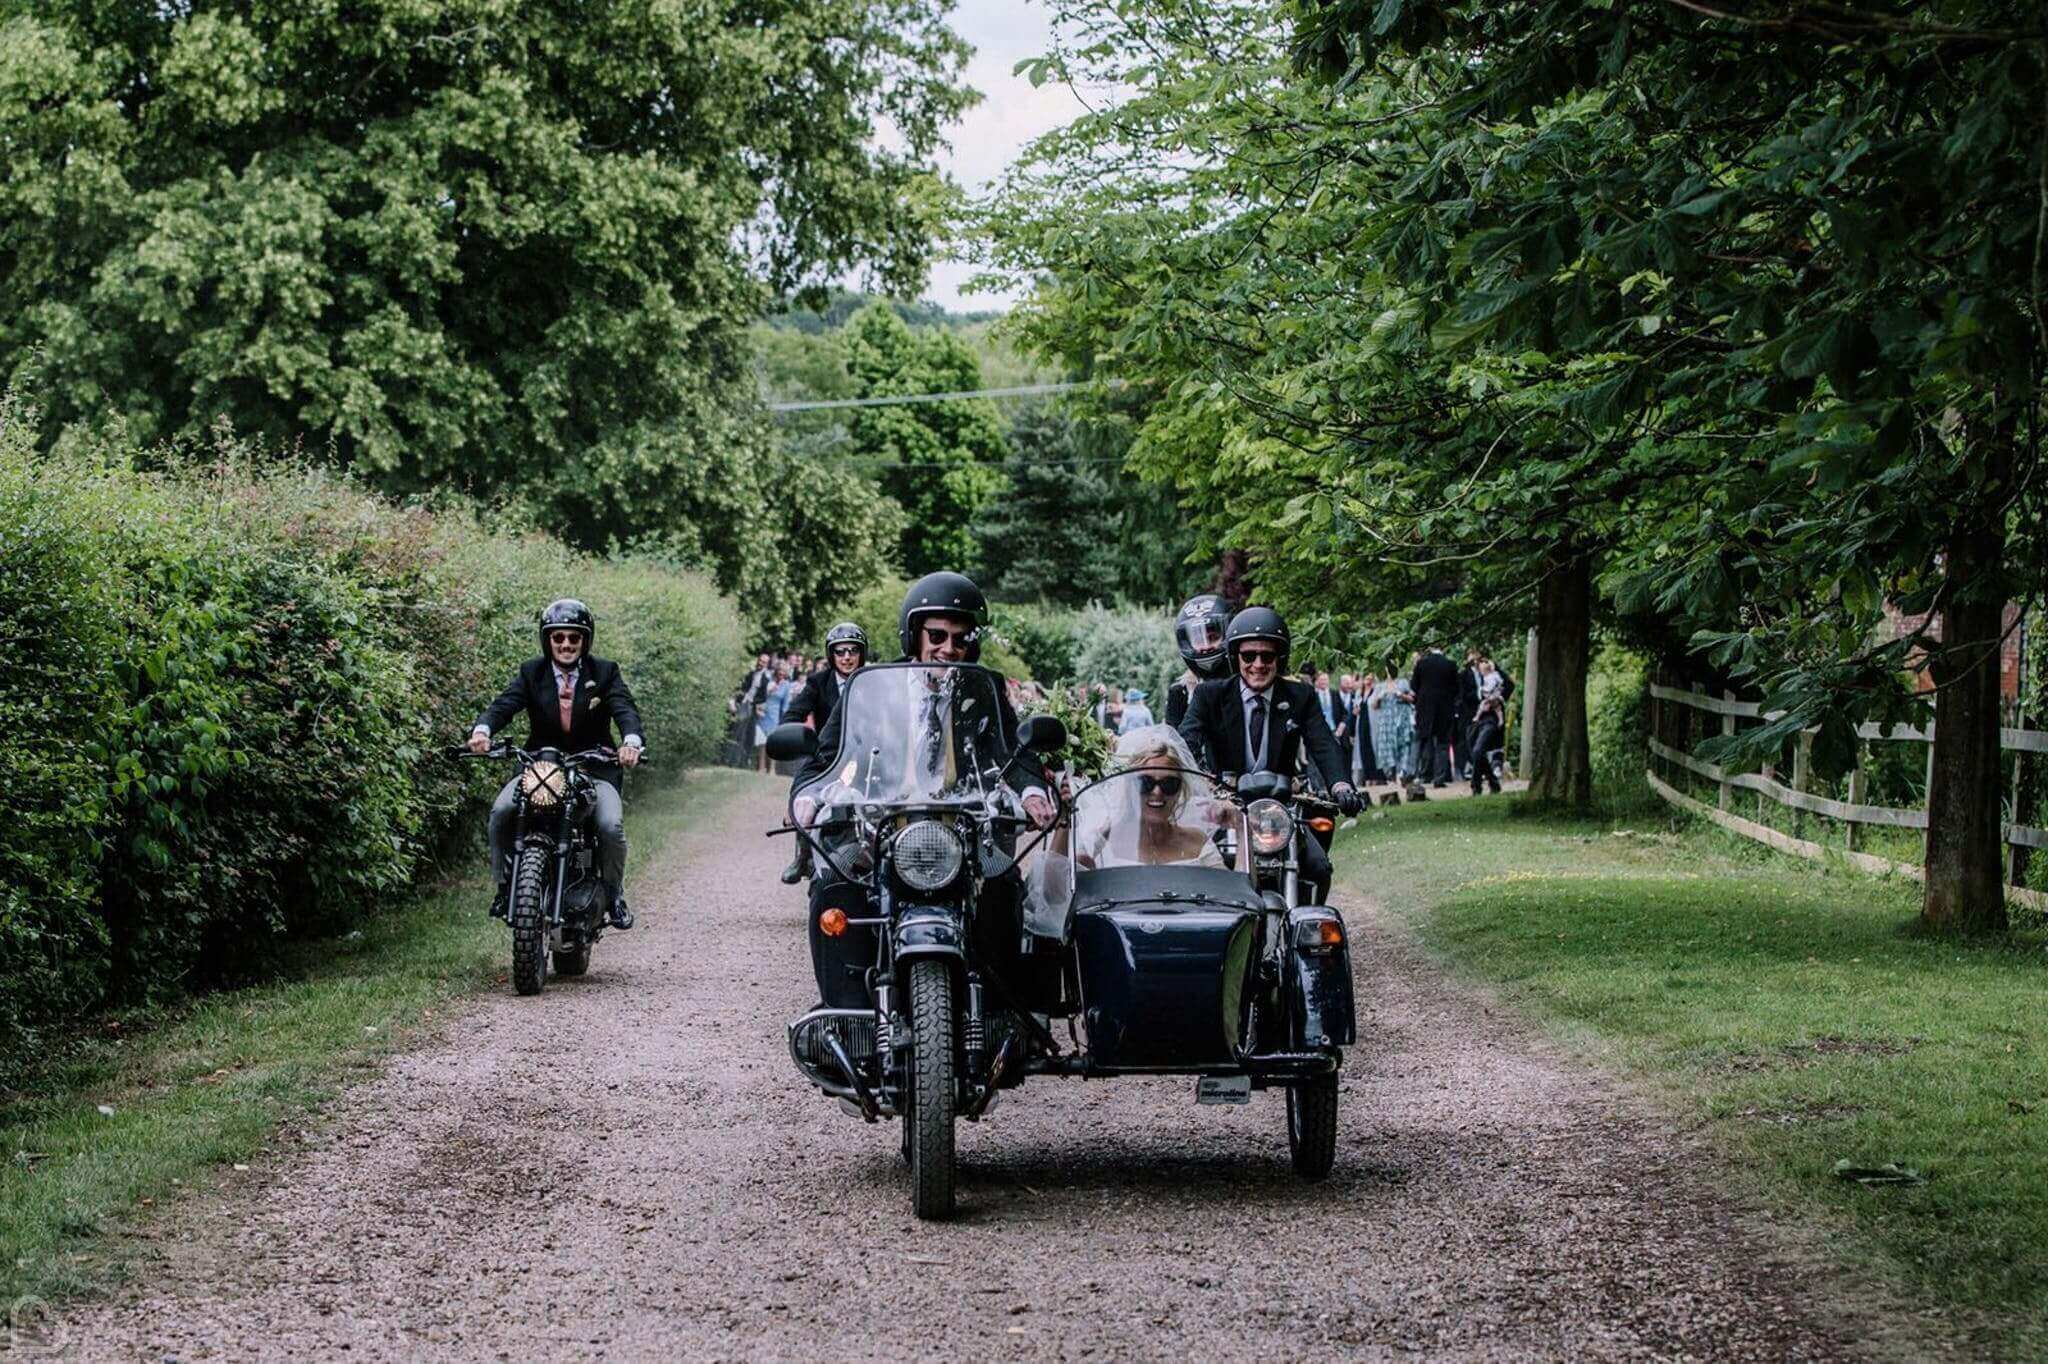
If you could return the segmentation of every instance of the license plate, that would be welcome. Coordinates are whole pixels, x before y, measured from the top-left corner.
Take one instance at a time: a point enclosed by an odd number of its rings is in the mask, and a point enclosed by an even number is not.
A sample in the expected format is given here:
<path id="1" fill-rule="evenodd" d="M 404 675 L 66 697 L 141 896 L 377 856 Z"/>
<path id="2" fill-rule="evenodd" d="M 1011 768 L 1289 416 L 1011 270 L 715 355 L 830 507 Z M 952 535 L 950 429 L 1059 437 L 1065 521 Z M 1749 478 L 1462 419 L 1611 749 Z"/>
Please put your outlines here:
<path id="1" fill-rule="evenodd" d="M 1214 1077 L 1205 1076 L 1197 1078 L 1196 1101 L 1200 1104 L 1246 1104 L 1250 1101 L 1251 1081 L 1249 1076 Z"/>

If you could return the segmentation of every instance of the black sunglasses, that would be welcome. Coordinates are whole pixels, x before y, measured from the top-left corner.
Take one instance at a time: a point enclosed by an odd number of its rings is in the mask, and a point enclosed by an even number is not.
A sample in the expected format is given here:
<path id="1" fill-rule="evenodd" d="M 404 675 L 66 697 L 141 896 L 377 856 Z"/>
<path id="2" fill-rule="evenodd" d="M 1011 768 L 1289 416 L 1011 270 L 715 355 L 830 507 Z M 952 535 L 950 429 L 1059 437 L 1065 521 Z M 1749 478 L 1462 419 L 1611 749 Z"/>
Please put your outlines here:
<path id="1" fill-rule="evenodd" d="M 830 651 L 834 657 L 845 656 L 858 656 L 864 651 L 860 645 L 846 645 L 834 646 Z"/>
<path id="2" fill-rule="evenodd" d="M 1245 662 L 1270 664 L 1277 663 L 1280 656 L 1277 651 L 1259 650 L 1246 648 L 1239 651 L 1239 659 Z"/>
<path id="3" fill-rule="evenodd" d="M 1141 795 L 1149 795 L 1156 792 L 1169 796 L 1179 795 L 1183 786 L 1183 780 L 1179 775 L 1157 776 L 1141 776 L 1139 782 Z"/>
<path id="4" fill-rule="evenodd" d="M 551 631 L 548 637 L 550 643 L 558 645 L 574 641 L 581 642 L 583 636 L 581 631 L 569 630 Z"/>
<path id="5" fill-rule="evenodd" d="M 941 645 L 949 642 L 964 646 L 972 643 L 978 637 L 978 630 L 953 631 L 940 627 L 927 625 L 924 629 L 924 636 L 927 643 L 933 645 Z"/>

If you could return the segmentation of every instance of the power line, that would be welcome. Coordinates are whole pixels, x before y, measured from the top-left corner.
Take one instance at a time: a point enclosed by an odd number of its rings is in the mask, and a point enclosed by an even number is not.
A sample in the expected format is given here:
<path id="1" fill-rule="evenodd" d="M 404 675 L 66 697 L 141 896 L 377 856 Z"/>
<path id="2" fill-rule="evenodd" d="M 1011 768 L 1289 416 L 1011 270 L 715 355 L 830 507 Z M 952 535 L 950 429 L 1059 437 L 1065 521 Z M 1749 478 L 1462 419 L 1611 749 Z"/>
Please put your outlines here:
<path id="1" fill-rule="evenodd" d="M 860 408 L 968 399 L 987 399 L 1038 396 L 1101 386 L 1122 388 L 1122 380 L 1090 381 L 1050 383 L 968 391 L 884 396 L 850 399 L 783 402 L 765 404 L 768 410 L 776 413 Z"/>

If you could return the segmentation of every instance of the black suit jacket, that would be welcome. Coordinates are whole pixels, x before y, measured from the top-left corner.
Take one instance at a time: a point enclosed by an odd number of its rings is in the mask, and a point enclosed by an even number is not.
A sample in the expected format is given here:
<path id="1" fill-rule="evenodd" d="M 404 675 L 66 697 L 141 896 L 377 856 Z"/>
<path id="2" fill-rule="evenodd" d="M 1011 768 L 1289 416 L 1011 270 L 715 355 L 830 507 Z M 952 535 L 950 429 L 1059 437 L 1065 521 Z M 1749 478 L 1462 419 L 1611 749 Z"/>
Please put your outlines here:
<path id="1" fill-rule="evenodd" d="M 1414 666 L 1410 683 L 1416 706 L 1416 733 L 1421 738 L 1447 738 L 1458 694 L 1458 667 L 1448 656 L 1437 651 L 1423 654 Z"/>
<path id="2" fill-rule="evenodd" d="M 808 718 L 816 730 L 822 731 L 837 705 L 841 688 L 835 682 L 836 671 L 829 665 L 812 673 L 784 712 L 781 722 L 803 724 Z"/>
<path id="3" fill-rule="evenodd" d="M 1284 679 L 1271 687 L 1266 769 L 1291 775 L 1298 772 L 1304 747 L 1325 789 L 1350 779 L 1349 764 L 1324 718 L 1312 686 Z M 1198 760 L 1210 772 L 1244 774 L 1249 770 L 1244 709 L 1239 679 L 1233 676 L 1201 683 L 1194 692 L 1179 730 Z"/>
<path id="4" fill-rule="evenodd" d="M 528 722 L 527 749 L 553 747 L 570 754 L 612 745 L 614 723 L 620 736 L 646 735 L 631 694 L 616 663 L 588 655 L 580 663 L 571 728 L 565 733 L 560 723 L 558 694 L 552 661 L 542 656 L 526 660 L 503 692 L 476 721 L 496 736 L 523 710 Z M 619 786 L 622 778 L 617 764 L 588 769 L 592 775 Z"/>
<path id="5" fill-rule="evenodd" d="M 816 751 L 799 768 L 793 779 L 793 792 L 837 767 L 841 738 L 841 721 L 845 711 L 835 704 L 831 714 L 818 729 Z M 990 673 L 998 707 L 996 721 L 1000 727 L 1006 750 L 1015 748 L 1019 722 L 1008 696 L 1005 678 L 993 670 L 983 669 Z M 1009 784 L 1020 793 L 1033 787 L 1049 788 L 1050 783 L 1042 763 L 1035 754 L 1025 754 L 1010 769 Z M 956 728 L 956 739 L 962 737 Z"/>

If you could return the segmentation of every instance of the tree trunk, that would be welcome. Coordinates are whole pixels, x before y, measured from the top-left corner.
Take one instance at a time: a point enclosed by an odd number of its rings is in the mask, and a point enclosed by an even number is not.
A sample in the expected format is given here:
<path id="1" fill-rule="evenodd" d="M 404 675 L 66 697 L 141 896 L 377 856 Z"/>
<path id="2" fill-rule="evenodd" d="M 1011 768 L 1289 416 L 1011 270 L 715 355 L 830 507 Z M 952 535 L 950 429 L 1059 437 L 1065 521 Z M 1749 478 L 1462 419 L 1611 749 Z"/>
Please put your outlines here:
<path id="1" fill-rule="evenodd" d="M 2000 647 L 2005 599 L 2002 560 L 2004 529 L 2002 514 L 1959 518 L 1944 556 L 1948 593 L 1939 619 L 1940 641 L 1931 664 L 1938 689 L 1930 771 L 1922 927 L 1952 934 L 2002 933 L 2009 927 L 2004 902 L 2000 746 Z M 1985 494 L 1983 501 L 1995 505 L 2000 499 Z"/>
<path id="2" fill-rule="evenodd" d="M 1591 562 L 1587 556 L 1574 554 L 1557 562 L 1539 586 L 1537 633 L 1537 672 L 1533 713 L 1529 718 L 1534 755 L 1527 798 L 1533 802 L 1585 809 L 1591 803 L 1591 771 L 1586 709 L 1591 603 Z"/>

